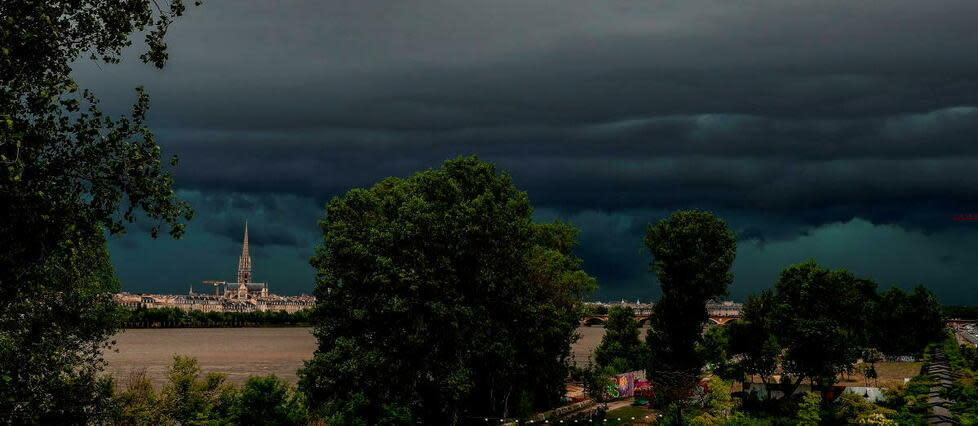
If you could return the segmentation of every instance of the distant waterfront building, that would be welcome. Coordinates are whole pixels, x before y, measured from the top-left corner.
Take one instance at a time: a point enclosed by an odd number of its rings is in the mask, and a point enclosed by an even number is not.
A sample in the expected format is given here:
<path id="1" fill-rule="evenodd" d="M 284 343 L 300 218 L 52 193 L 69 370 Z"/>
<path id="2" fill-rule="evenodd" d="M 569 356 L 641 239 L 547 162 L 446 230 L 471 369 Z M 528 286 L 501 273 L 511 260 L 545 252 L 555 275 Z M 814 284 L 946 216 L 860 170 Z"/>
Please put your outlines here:
<path id="1" fill-rule="evenodd" d="M 743 304 L 741 303 L 730 301 L 724 301 L 720 302 L 716 301 L 711 301 L 705 305 L 710 316 L 727 317 L 740 317 L 743 310 Z"/>
<path id="2" fill-rule="evenodd" d="M 145 308 L 149 309 L 170 307 L 189 311 L 196 310 L 207 312 L 285 311 L 290 313 L 311 308 L 315 305 L 315 296 L 280 296 L 269 293 L 267 283 L 252 283 L 252 264 L 250 254 L 248 227 L 246 222 L 243 239 L 242 250 L 237 269 L 237 282 L 231 283 L 220 281 L 206 281 L 202 283 L 215 286 L 213 294 L 194 293 L 192 287 L 188 295 L 138 294 L 120 293 L 115 296 L 117 303 L 129 309 Z"/>
<path id="3" fill-rule="evenodd" d="M 743 309 L 743 304 L 738 302 L 728 301 L 714 301 L 707 302 L 705 307 L 710 320 L 713 323 L 722 325 L 741 318 Z M 654 303 L 643 303 L 638 300 L 633 303 L 623 300 L 616 302 L 585 302 L 585 305 L 594 308 L 600 308 L 606 313 L 602 314 L 588 314 L 584 316 L 584 320 L 598 319 L 602 322 L 607 320 L 607 316 L 606 312 L 611 308 L 617 306 L 623 306 L 632 309 L 636 317 L 647 317 L 653 314 L 654 308 Z"/>

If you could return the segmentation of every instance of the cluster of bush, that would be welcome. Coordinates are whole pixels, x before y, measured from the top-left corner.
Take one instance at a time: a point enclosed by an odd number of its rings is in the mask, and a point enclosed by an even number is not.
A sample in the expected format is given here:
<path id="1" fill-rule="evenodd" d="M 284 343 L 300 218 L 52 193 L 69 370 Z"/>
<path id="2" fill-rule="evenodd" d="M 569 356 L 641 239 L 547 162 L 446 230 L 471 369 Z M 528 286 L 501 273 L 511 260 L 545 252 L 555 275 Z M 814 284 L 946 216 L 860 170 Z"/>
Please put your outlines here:
<path id="1" fill-rule="evenodd" d="M 144 372 L 133 373 L 105 403 L 109 406 L 102 413 L 106 416 L 104 423 L 122 425 L 274 425 L 280 426 L 309 424 L 310 420 L 303 395 L 288 383 L 273 375 L 250 377 L 242 387 L 226 382 L 226 374 L 212 373 L 202 376 L 196 359 L 176 355 L 167 375 L 167 382 L 158 393 Z M 106 390 L 114 387 L 110 380 L 106 379 Z"/>
<path id="2" fill-rule="evenodd" d="M 149 309 L 140 307 L 123 314 L 122 324 L 124 328 L 211 327 L 274 326 L 309 326 L 311 309 L 302 310 L 292 313 L 284 311 L 221 312 L 205 312 L 198 310 L 188 311 L 176 308 L 157 308 Z"/>

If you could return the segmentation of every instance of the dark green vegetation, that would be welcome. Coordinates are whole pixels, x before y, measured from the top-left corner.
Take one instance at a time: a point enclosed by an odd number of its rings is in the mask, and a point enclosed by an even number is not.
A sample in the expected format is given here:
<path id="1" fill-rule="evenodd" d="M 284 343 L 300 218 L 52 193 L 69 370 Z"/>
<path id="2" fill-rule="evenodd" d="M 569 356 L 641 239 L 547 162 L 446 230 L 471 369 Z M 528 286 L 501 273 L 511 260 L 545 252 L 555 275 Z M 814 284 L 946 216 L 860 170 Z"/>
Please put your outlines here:
<path id="1" fill-rule="evenodd" d="M 947 306 L 943 306 L 942 311 L 946 318 L 978 320 L 978 306 L 961 306 L 949 305 Z"/>
<path id="2" fill-rule="evenodd" d="M 564 223 L 533 224 L 529 198 L 491 165 L 471 157 L 446 161 L 440 169 L 424 171 L 405 179 L 389 178 L 368 189 L 355 189 L 329 202 L 320 225 L 325 235 L 311 263 L 317 270 L 317 305 L 312 316 L 319 349 L 301 372 L 300 388 L 330 424 L 371 424 L 394 423 L 459 424 L 475 418 L 524 415 L 559 405 L 563 393 L 570 347 L 578 321 L 582 297 L 595 288 L 595 281 L 581 269 L 581 261 L 571 254 L 578 230 Z"/>
<path id="3" fill-rule="evenodd" d="M 679 403 L 679 417 L 682 418 L 682 403 L 687 400 L 687 395 L 699 380 L 705 361 L 696 349 L 702 338 L 702 330 L 709 317 L 705 306 L 708 301 L 725 295 L 733 277 L 730 271 L 736 252 L 736 238 L 723 221 L 711 213 L 696 211 L 679 211 L 648 228 L 645 243 L 652 255 L 652 267 L 662 288 L 662 295 L 654 308 L 647 340 L 650 352 L 646 370 L 649 378 L 658 391 L 657 396 L 669 403 Z"/>
<path id="4" fill-rule="evenodd" d="M 123 328 L 169 328 L 192 327 L 245 327 L 268 326 L 309 326 L 311 310 L 303 310 L 292 313 L 283 311 L 221 312 L 186 311 L 176 308 L 166 308 L 150 309 L 141 308 L 125 312 L 121 315 Z"/>
<path id="5" fill-rule="evenodd" d="M 202 377 L 196 359 L 176 356 L 167 374 L 167 382 L 158 393 L 144 374 L 134 374 L 123 384 L 99 419 L 102 423 L 124 425 L 277 425 L 304 425 L 309 423 L 308 413 L 301 393 L 296 392 L 289 384 L 274 376 L 253 376 L 241 387 L 226 383 L 224 374 L 211 373 Z"/>
<path id="6" fill-rule="evenodd" d="M 605 324 L 605 333 L 600 344 L 595 350 L 594 359 L 599 368 L 610 367 L 614 373 L 620 373 L 644 369 L 646 365 L 648 354 L 648 347 L 640 338 L 639 324 L 634 318 L 634 311 L 630 308 L 622 306 L 615 306 L 610 309 L 608 320 Z"/>
<path id="7" fill-rule="evenodd" d="M 698 346 L 699 354 L 708 361 L 714 375 L 738 381 L 760 380 L 767 388 L 783 391 L 780 398 L 741 394 L 741 401 L 730 415 L 705 424 L 795 424 L 804 425 L 827 424 L 879 423 L 920 424 L 927 409 L 925 402 L 930 382 L 928 377 L 917 377 L 908 384 L 887 391 L 887 402 L 874 405 L 858 394 L 844 394 L 832 401 L 823 401 L 815 394 L 794 394 L 801 384 L 812 384 L 817 389 L 827 389 L 836 383 L 841 374 L 853 374 L 858 364 L 869 381 L 875 363 L 883 357 L 881 352 L 891 355 L 922 355 L 927 345 L 945 338 L 946 333 L 936 298 L 921 286 L 909 294 L 895 288 L 879 293 L 874 282 L 856 277 L 843 270 L 828 270 L 811 261 L 785 268 L 774 288 L 750 298 L 745 305 L 742 320 L 707 330 Z M 683 419 L 690 423 L 702 409 L 693 405 Z"/>
<path id="8" fill-rule="evenodd" d="M 954 338 L 948 337 L 943 340 L 929 345 L 924 358 L 929 359 L 935 350 L 939 349 L 946 353 L 951 370 L 952 385 L 941 392 L 941 396 L 951 402 L 950 407 L 951 413 L 960 424 L 967 425 L 978 424 L 978 352 L 974 347 L 958 345 Z M 900 424 L 927 424 L 925 420 L 928 413 L 928 398 L 936 379 L 927 375 L 919 375 L 905 385 L 886 390 L 887 401 L 881 405 L 892 410 L 893 414 L 887 416 Z"/>
<path id="9" fill-rule="evenodd" d="M 311 317 L 321 347 L 303 371 L 301 395 L 273 377 L 253 378 L 241 389 L 227 385 L 219 374 L 201 378 L 193 360 L 177 359 L 160 394 L 138 376 L 113 395 L 112 381 L 99 377 L 103 345 L 123 321 L 151 324 L 213 325 L 299 322 L 278 314 L 195 314 L 170 311 L 123 313 L 109 297 L 119 289 L 105 249 L 105 233 L 119 233 L 140 217 L 156 236 L 165 226 L 177 238 L 193 212 L 176 197 L 158 145 L 145 123 L 150 97 L 137 88 L 131 114 L 111 118 L 98 109 L 96 96 L 71 80 L 72 65 L 83 59 L 115 64 L 134 37 L 144 36 L 149 49 L 140 59 L 161 69 L 167 58 L 164 34 L 185 8 L 182 0 L 169 0 L 165 8 L 151 0 L 4 0 L 0 6 L 0 422 L 14 424 L 78 424 L 104 422 L 127 424 L 303 423 L 309 412 L 334 424 L 464 423 L 474 418 L 523 415 L 559 404 L 582 297 L 596 286 L 572 252 L 577 230 L 563 223 L 535 224 L 527 196 L 488 164 L 464 157 L 405 179 L 390 179 L 330 201 L 322 224 L 323 243 L 313 260 L 320 303 Z M 717 375 L 755 374 L 767 381 L 780 372 L 789 391 L 805 380 L 826 386 L 875 349 L 888 354 L 920 353 L 922 346 L 941 334 L 940 312 L 927 290 L 877 292 L 875 283 L 810 262 L 785 269 L 774 289 L 750 299 L 743 324 L 701 335 L 707 300 L 725 295 L 736 247 L 734 237 L 721 220 L 706 212 L 682 211 L 649 228 L 646 240 L 664 294 L 656 307 L 647 352 L 635 350 L 632 326 L 619 321 L 600 355 L 606 367 L 629 369 L 644 362 L 660 391 L 668 419 L 701 423 L 799 420 L 803 423 L 844 423 L 881 417 L 916 422 L 929 378 L 919 378 L 891 395 L 890 407 L 877 407 L 851 395 L 823 405 L 810 396 L 767 404 L 750 402 L 733 412 L 723 382 L 711 380 L 712 392 L 702 399 L 688 398 L 706 360 L 718 366 Z M 975 352 L 944 343 L 958 376 L 948 395 L 962 421 L 975 422 Z M 954 316 L 974 317 L 974 313 L 956 308 Z"/>
<path id="10" fill-rule="evenodd" d="M 886 355 L 921 355 L 927 345 L 946 336 L 939 304 L 933 294 L 920 286 L 910 293 L 894 288 L 878 293 L 877 284 L 842 270 L 828 270 L 811 261 L 785 268 L 773 288 L 747 300 L 742 320 L 723 327 L 702 328 L 707 322 L 706 301 L 722 296 L 732 278 L 729 271 L 736 249 L 736 239 L 721 220 L 705 212 L 679 211 L 650 228 L 646 242 L 653 256 L 653 265 L 664 292 L 655 309 L 645 349 L 652 355 L 644 362 L 665 424 L 741 425 L 756 424 L 842 424 L 896 421 L 912 424 L 920 420 L 927 407 L 920 404 L 921 391 L 926 394 L 926 378 L 915 379 L 908 386 L 890 391 L 888 405 L 872 404 L 860 395 L 845 394 L 826 402 L 817 393 L 795 394 L 800 384 L 814 385 L 816 389 L 830 389 L 842 374 L 855 374 L 857 365 L 867 381 L 875 376 L 875 364 Z M 613 308 L 607 324 L 608 333 L 596 353 L 597 364 L 579 373 L 588 393 L 601 400 L 606 384 L 601 378 L 628 369 L 640 346 L 634 321 L 626 308 Z M 741 393 L 734 400 L 729 380 L 749 382 L 758 377 L 770 390 L 781 390 L 786 397 L 774 398 Z M 702 395 L 692 391 L 703 378 L 709 391 Z"/>
<path id="11" fill-rule="evenodd" d="M 609 307 L 602 305 L 589 304 L 585 304 L 582 309 L 582 315 L 607 315 L 609 312 Z"/>
<path id="12" fill-rule="evenodd" d="M 948 356 L 949 363 L 953 373 L 954 380 L 950 388 L 943 392 L 942 396 L 953 403 L 950 408 L 953 415 L 963 424 L 971 425 L 978 424 L 978 350 L 972 346 L 958 345 L 954 339 L 949 338 L 942 343 L 944 353 Z"/>
<path id="13" fill-rule="evenodd" d="M 736 377 L 755 376 L 768 386 L 779 384 L 772 376 L 779 375 L 786 394 L 791 395 L 804 380 L 823 387 L 833 386 L 841 373 L 851 374 L 857 360 L 879 351 L 892 355 L 919 355 L 927 344 L 944 336 L 944 325 L 936 298 L 921 286 L 909 295 L 894 287 L 880 295 L 872 281 L 858 278 L 843 270 L 828 270 L 811 261 L 785 268 L 773 289 L 750 298 L 744 307 L 743 320 L 730 325 L 727 330 L 729 345 L 726 353 L 741 360 L 725 370 Z"/>
<path id="14" fill-rule="evenodd" d="M 104 407 L 111 390 L 98 378 L 101 344 L 115 331 L 119 315 L 109 295 L 119 289 L 105 249 L 104 232 L 119 233 L 140 214 L 152 223 L 155 236 L 166 223 L 175 237 L 183 232 L 181 221 L 192 216 L 188 206 L 175 198 L 170 174 L 163 167 L 159 145 L 144 124 L 149 102 L 148 94 L 137 88 L 131 115 L 111 118 L 98 110 L 96 95 L 77 86 L 70 76 L 73 64 L 86 58 L 107 63 L 118 63 L 123 48 L 130 45 L 133 34 L 144 34 L 149 50 L 140 58 L 160 68 L 167 59 L 163 38 L 171 22 L 185 11 L 181 0 L 171 0 L 164 10 L 153 0 L 100 1 L 6 0 L 0 3 L 0 247 L 0 377 L 0 423 L 82 423 Z"/>
<path id="15" fill-rule="evenodd" d="M 925 418 L 928 413 L 928 395 L 934 380 L 928 376 L 920 375 L 912 378 L 907 384 L 885 390 L 886 401 L 880 405 L 894 411 L 886 416 L 901 425 L 921 425 L 926 424 Z"/>

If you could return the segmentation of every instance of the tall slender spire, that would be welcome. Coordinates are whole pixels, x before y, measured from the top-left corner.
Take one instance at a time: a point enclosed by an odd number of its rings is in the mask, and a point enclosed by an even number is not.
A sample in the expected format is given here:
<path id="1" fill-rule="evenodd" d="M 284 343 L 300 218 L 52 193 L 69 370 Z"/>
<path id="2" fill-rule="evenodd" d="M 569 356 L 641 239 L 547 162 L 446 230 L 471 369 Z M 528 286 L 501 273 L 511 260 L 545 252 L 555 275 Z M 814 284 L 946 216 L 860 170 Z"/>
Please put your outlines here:
<path id="1" fill-rule="evenodd" d="M 238 269 L 238 283 L 250 283 L 251 281 L 252 269 L 249 249 L 248 232 L 247 220 L 245 224 L 242 252 L 239 262 Z"/>

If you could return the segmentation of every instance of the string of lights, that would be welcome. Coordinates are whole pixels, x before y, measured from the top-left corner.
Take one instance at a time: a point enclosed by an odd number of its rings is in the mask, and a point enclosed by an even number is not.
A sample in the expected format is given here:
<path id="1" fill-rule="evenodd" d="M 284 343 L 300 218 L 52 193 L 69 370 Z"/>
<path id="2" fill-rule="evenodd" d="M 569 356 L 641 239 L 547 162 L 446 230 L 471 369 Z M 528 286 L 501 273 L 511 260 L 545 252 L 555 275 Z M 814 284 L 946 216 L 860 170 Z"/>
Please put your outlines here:
<path id="1" fill-rule="evenodd" d="M 629 417 L 620 417 L 597 419 L 561 419 L 557 418 L 547 419 L 528 419 L 506 418 L 483 417 L 483 421 L 488 424 L 517 424 L 571 424 L 576 423 L 580 424 L 593 423 L 605 423 L 611 421 L 636 420 L 642 420 L 642 418 L 631 416 Z M 645 415 L 643 419 L 648 419 L 653 418 L 653 415 Z M 657 417 L 663 417 L 660 413 Z"/>

